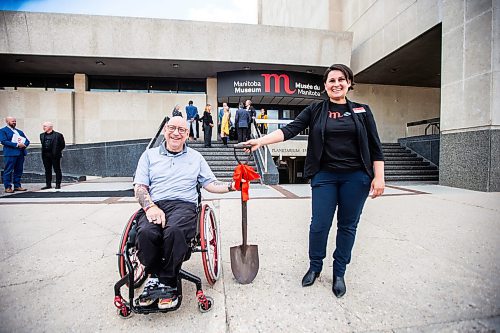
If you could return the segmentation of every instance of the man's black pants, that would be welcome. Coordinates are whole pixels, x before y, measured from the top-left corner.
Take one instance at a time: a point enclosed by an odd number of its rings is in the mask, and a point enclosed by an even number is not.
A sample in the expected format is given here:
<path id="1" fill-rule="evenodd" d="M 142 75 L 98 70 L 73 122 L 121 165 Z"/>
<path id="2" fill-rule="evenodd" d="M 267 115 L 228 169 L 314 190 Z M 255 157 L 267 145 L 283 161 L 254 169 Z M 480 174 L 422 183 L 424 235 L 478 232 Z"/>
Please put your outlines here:
<path id="1" fill-rule="evenodd" d="M 42 159 L 45 171 L 46 184 L 47 186 L 51 186 L 52 180 L 52 169 L 54 170 L 56 177 L 56 185 L 61 185 L 62 180 L 61 161 L 61 157 L 55 157 L 50 153 L 43 153 L 42 151 Z"/>
<path id="2" fill-rule="evenodd" d="M 238 132 L 238 143 L 242 142 L 247 141 L 247 138 L 248 128 L 244 127 L 238 127 L 237 134 Z"/>
<path id="3" fill-rule="evenodd" d="M 145 213 L 138 221 L 137 236 L 138 257 L 141 262 L 146 268 L 147 272 L 157 276 L 161 282 L 170 286 L 176 286 L 177 277 L 181 268 L 181 266 L 189 250 L 188 242 L 195 236 L 196 228 L 197 208 L 195 204 L 179 200 L 164 200 L 156 202 L 156 205 L 165 212 L 166 218 L 166 227 L 162 228 L 161 224 L 154 224 L 148 221 Z"/>

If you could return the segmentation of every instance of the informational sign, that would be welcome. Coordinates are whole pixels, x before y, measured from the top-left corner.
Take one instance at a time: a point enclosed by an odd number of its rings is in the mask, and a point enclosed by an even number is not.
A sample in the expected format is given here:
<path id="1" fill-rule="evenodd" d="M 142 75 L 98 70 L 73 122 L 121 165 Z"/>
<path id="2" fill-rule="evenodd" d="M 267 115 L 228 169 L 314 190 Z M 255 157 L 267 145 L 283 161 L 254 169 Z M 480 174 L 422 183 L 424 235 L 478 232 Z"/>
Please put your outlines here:
<path id="1" fill-rule="evenodd" d="M 294 157 L 302 156 L 306 156 L 307 150 L 307 140 L 305 139 L 303 140 L 289 140 L 284 142 L 273 144 L 268 146 L 271 152 L 272 156 L 296 156 Z"/>
<path id="2" fill-rule="evenodd" d="M 25 144 L 26 140 L 26 138 L 20 136 L 19 134 L 15 133 L 14 133 L 12 138 L 11 141 L 12 142 L 18 144 Z"/>
<path id="3" fill-rule="evenodd" d="M 218 93 L 219 96 L 270 96 L 299 97 L 317 99 L 323 99 L 325 95 L 321 93 L 323 89 L 322 76 L 297 72 L 277 71 L 233 71 L 231 72 L 220 72 L 217 77 Z"/>

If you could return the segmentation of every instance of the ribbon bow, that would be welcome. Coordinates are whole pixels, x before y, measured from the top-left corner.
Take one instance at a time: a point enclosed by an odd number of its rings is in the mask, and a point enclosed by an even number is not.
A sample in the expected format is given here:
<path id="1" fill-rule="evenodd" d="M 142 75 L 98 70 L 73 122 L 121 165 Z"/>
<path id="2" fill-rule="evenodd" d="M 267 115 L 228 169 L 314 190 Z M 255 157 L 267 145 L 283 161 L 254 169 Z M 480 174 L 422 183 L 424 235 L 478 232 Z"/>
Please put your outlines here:
<path id="1" fill-rule="evenodd" d="M 234 170 L 233 177 L 234 182 L 235 180 L 235 187 L 237 190 L 241 190 L 242 194 L 242 201 L 249 201 L 249 192 L 250 180 L 260 179 L 259 173 L 255 172 L 253 168 L 247 165 L 239 164 Z M 245 179 L 245 182 L 241 181 Z"/>

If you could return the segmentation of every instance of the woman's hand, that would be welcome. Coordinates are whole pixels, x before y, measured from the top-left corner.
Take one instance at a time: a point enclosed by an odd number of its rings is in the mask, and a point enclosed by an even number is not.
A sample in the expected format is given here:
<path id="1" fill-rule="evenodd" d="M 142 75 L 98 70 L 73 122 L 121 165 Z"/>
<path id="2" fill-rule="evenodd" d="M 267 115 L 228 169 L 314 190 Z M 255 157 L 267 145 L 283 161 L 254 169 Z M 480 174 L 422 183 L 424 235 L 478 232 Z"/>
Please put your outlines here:
<path id="1" fill-rule="evenodd" d="M 376 177 L 372 180 L 370 190 L 372 200 L 373 199 L 377 197 L 382 195 L 384 193 L 385 183 L 384 178 L 382 177 Z"/>
<path id="2" fill-rule="evenodd" d="M 259 140 L 260 139 L 252 139 L 245 142 L 242 142 L 243 145 L 248 145 L 252 146 L 250 150 L 253 152 L 254 151 L 261 147 L 262 145 Z M 245 149 L 246 152 L 249 152 L 248 149 Z"/>

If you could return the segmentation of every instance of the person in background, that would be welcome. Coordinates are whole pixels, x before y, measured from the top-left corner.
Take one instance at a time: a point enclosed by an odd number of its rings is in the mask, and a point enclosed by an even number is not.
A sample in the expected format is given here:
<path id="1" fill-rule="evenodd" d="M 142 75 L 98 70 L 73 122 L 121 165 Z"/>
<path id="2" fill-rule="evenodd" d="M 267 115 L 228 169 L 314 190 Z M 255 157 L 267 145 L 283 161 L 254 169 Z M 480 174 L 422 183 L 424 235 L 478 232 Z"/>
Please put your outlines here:
<path id="1" fill-rule="evenodd" d="M 265 136 L 245 142 L 255 150 L 262 146 L 291 139 L 309 126 L 308 146 L 304 170 L 305 177 L 311 179 L 312 197 L 312 215 L 309 232 L 309 268 L 301 281 L 303 288 L 312 285 L 322 270 L 323 260 L 326 256 L 327 241 L 333 218 L 337 209 L 337 225 L 336 248 L 333 254 L 333 277 L 332 290 L 335 296 L 341 297 L 347 292 L 344 278 L 346 267 L 350 261 L 357 228 L 365 201 L 369 194 L 374 198 L 383 194 L 385 185 L 384 176 L 384 157 L 374 117 L 369 106 L 348 100 L 345 96 L 354 85 L 352 69 L 342 64 L 334 64 L 325 71 L 323 78 L 324 87 L 329 99 L 313 103 L 304 109 L 291 123 Z"/>
<path id="2" fill-rule="evenodd" d="M 221 121 L 221 136 L 224 146 L 228 147 L 228 143 L 230 128 L 230 111 L 226 104 L 223 108 L 224 114 Z"/>
<path id="3" fill-rule="evenodd" d="M 238 110 L 236 111 L 235 120 L 235 124 L 237 129 L 238 139 L 238 143 L 242 142 L 246 140 L 250 122 L 250 114 L 244 107 L 243 103 L 240 103 L 239 106 Z"/>
<path id="4" fill-rule="evenodd" d="M 196 126 L 196 119 L 199 118 L 198 111 L 197 107 L 193 105 L 193 101 L 189 101 L 187 106 L 185 107 L 186 115 L 190 132 L 190 140 L 195 140 L 198 136 L 198 126 Z"/>
<path id="5" fill-rule="evenodd" d="M 217 132 L 221 137 L 222 139 L 221 130 L 222 119 L 224 115 L 224 110 L 226 106 L 227 108 L 227 103 L 225 102 L 224 101 L 222 109 L 219 109 L 217 115 L 217 121 L 218 119 L 217 125 Z"/>
<path id="6" fill-rule="evenodd" d="M 262 134 L 267 134 L 268 124 L 266 123 L 263 123 L 259 124 L 259 130 L 261 133 Z M 266 110 L 263 108 L 262 108 L 260 113 L 257 117 L 257 119 L 263 119 L 267 120 L 268 118 Z"/>
<path id="7" fill-rule="evenodd" d="M 180 105 L 178 104 L 176 104 L 172 112 L 172 117 L 178 116 L 183 117 L 182 113 L 180 109 Z"/>
<path id="8" fill-rule="evenodd" d="M 9 116 L 5 118 L 6 126 L 0 129 L 0 140 L 3 146 L 3 156 L 4 166 L 3 181 L 5 189 L 5 193 L 12 193 L 15 191 L 26 191 L 26 189 L 21 186 L 21 179 L 23 172 L 24 160 L 27 153 L 26 149 L 29 145 L 30 141 L 22 131 L 16 128 L 17 120 L 13 117 Z M 12 184 L 14 185 L 14 189 L 12 189 Z"/>
<path id="9" fill-rule="evenodd" d="M 62 151 L 65 147 L 65 143 L 64 136 L 60 133 L 53 130 L 53 124 L 50 122 L 44 122 L 42 125 L 43 129 L 43 133 L 40 134 L 40 140 L 42 149 L 41 152 L 45 173 L 46 186 L 41 188 L 43 190 L 50 189 L 52 180 L 52 169 L 54 170 L 56 177 L 56 182 L 55 189 L 61 189 L 62 176 L 61 165 Z"/>
<path id="10" fill-rule="evenodd" d="M 252 101 L 250 100 L 246 100 L 245 103 L 246 110 L 248 111 L 249 115 L 249 121 L 247 133 L 247 139 L 248 141 L 251 137 L 251 133 L 252 123 L 253 123 L 255 118 L 256 118 L 256 111 L 254 107 L 252 105 Z"/>
<path id="11" fill-rule="evenodd" d="M 211 147 L 212 127 L 213 129 L 214 125 L 211 113 L 211 105 L 207 104 L 204 111 L 202 118 L 199 119 L 202 120 L 204 135 L 204 147 Z"/>
<path id="12" fill-rule="evenodd" d="M 179 302 L 177 286 L 178 275 L 189 248 L 188 242 L 195 236 L 197 224 L 198 184 L 210 193 L 225 193 L 235 190 L 234 182 L 219 182 L 214 175 L 203 156 L 197 151 L 188 147 L 185 143 L 189 134 L 186 120 L 178 116 L 170 119 L 163 129 L 165 140 L 164 144 L 154 148 L 145 150 L 139 160 L 133 181 L 135 197 L 145 213 L 139 218 L 137 226 L 137 244 L 139 261 L 146 267 L 146 272 L 151 275 L 146 283 L 143 291 L 138 298 L 139 306 L 147 307 L 155 304 L 160 310 L 175 307 Z"/>

